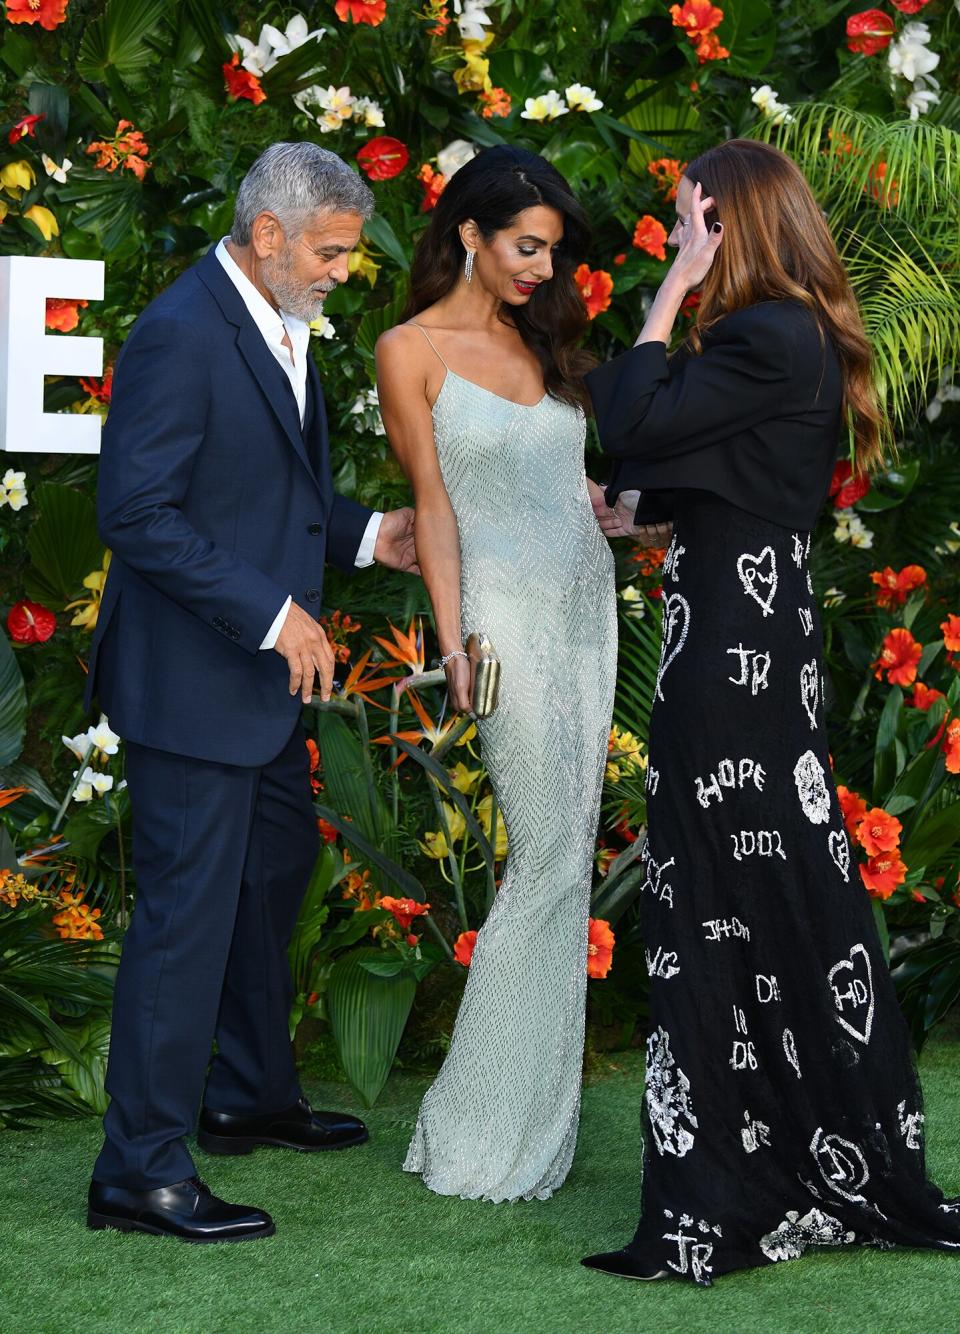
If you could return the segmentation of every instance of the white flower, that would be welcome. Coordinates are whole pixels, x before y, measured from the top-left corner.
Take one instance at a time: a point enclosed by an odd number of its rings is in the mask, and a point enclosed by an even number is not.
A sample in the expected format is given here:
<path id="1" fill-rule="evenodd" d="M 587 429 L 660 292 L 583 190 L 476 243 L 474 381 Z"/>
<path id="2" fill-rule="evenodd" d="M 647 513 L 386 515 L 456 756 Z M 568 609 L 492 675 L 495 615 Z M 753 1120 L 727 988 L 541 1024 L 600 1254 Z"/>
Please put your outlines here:
<path id="1" fill-rule="evenodd" d="M 89 752 L 90 744 L 88 733 L 82 733 L 72 737 L 62 736 L 61 740 L 72 752 L 78 760 L 84 760 Z"/>
<path id="2" fill-rule="evenodd" d="M 355 428 L 360 433 L 372 433 L 377 436 L 385 436 L 385 431 L 379 407 L 379 399 L 376 387 L 372 387 L 360 392 L 350 410 L 351 414 L 355 416 Z"/>
<path id="3" fill-rule="evenodd" d="M 845 600 L 846 594 L 841 590 L 835 586 L 825 590 L 823 597 L 823 604 L 828 607 L 833 606 L 837 606 Z"/>
<path id="4" fill-rule="evenodd" d="M 302 14 L 295 14 L 289 21 L 284 32 L 269 24 L 264 24 L 261 30 L 260 43 L 262 47 L 265 36 L 273 54 L 273 63 L 314 38 L 321 39 L 324 34 L 324 30 L 309 31 L 307 19 Z"/>
<path id="5" fill-rule="evenodd" d="M 906 105 L 910 113 L 910 120 L 915 121 L 922 115 L 926 115 L 932 106 L 936 105 L 940 100 L 939 90 L 940 86 L 938 80 L 931 75 L 918 75 L 913 84 L 913 88 L 906 98 Z"/>
<path id="6" fill-rule="evenodd" d="M 621 590 L 619 596 L 628 606 L 627 614 L 634 618 L 639 619 L 643 618 L 645 614 L 645 605 L 641 593 L 632 583 Z"/>
<path id="7" fill-rule="evenodd" d="M 487 0 L 454 0 L 454 9 L 457 16 L 457 24 L 461 40 L 465 42 L 473 41 L 480 42 L 485 40 L 484 28 L 490 25 L 492 21 L 486 12 Z"/>
<path id="8" fill-rule="evenodd" d="M 0 480 L 0 507 L 8 503 L 12 511 L 18 511 L 29 503 L 25 486 L 25 472 L 8 469 Z"/>
<path id="9" fill-rule="evenodd" d="M 309 116 L 319 124 L 321 133 L 329 133 L 340 129 L 343 123 L 353 117 L 356 106 L 356 101 L 347 85 L 339 88 L 331 85 L 325 89 L 318 86 L 310 88 L 294 99 L 297 105 Z M 310 104 L 325 113 L 321 116 L 313 115 L 308 108 Z"/>
<path id="10" fill-rule="evenodd" d="M 318 318 L 310 322 L 309 327 L 312 335 L 320 337 L 329 340 L 335 337 L 335 329 L 333 324 L 326 315 L 321 314 Z"/>
<path id="11" fill-rule="evenodd" d="M 262 29 L 259 43 L 255 43 L 241 34 L 232 34 L 227 39 L 231 47 L 242 55 L 241 65 L 245 69 L 259 78 L 276 64 L 276 59 L 272 57 L 271 48 Z"/>
<path id="12" fill-rule="evenodd" d="M 930 30 L 927 24 L 922 22 L 910 22 L 905 25 L 896 39 L 891 43 L 888 53 L 888 63 L 891 74 L 903 78 L 912 83 L 920 76 L 930 74 L 940 62 L 940 54 L 925 49 L 930 40 Z"/>
<path id="13" fill-rule="evenodd" d="M 521 118 L 539 121 L 551 121 L 568 112 L 569 108 L 555 89 L 548 92 L 538 97 L 526 98 L 525 103 L 525 109 L 521 114 Z"/>
<path id="14" fill-rule="evenodd" d="M 368 97 L 356 98 L 353 108 L 353 115 L 358 121 L 362 119 L 366 128 L 383 128 L 385 124 L 383 111 L 379 103 Z"/>
<path id="15" fill-rule="evenodd" d="M 838 510 L 836 517 L 836 524 L 834 534 L 835 540 L 841 543 L 848 543 L 854 547 L 867 550 L 873 546 L 873 534 L 871 530 L 867 529 L 860 517 L 850 508 Z"/>
<path id="16" fill-rule="evenodd" d="M 86 733 L 87 744 L 92 744 L 102 755 L 114 755 L 118 753 L 121 737 L 110 728 L 106 715 L 102 715 L 96 727 L 91 726 Z"/>
<path id="17" fill-rule="evenodd" d="M 571 111 L 578 111 L 593 112 L 602 108 L 603 102 L 597 98 L 595 90 L 589 87 L 579 84 L 573 84 L 564 91 Z"/>
<path id="18" fill-rule="evenodd" d="M 925 412 L 928 421 L 933 422 L 941 415 L 943 402 L 955 402 L 960 401 L 960 387 L 953 383 L 954 369 L 951 365 L 944 370 L 934 397 L 927 405 Z"/>
<path id="19" fill-rule="evenodd" d="M 463 139 L 455 139 L 438 152 L 436 159 L 440 173 L 449 180 L 459 169 L 476 156 L 477 151 L 473 144 Z"/>
<path id="20" fill-rule="evenodd" d="M 73 799 L 78 802 L 88 802 L 92 800 L 93 796 L 93 780 L 95 776 L 94 771 L 88 766 L 84 771 L 74 790 Z M 78 771 L 74 771 L 74 777 L 76 777 Z"/>
<path id="21" fill-rule="evenodd" d="M 954 521 L 950 526 L 948 530 L 952 536 L 943 543 L 935 547 L 936 553 L 940 555 L 949 554 L 956 554 L 960 549 L 960 522 Z"/>
<path id="22" fill-rule="evenodd" d="M 794 120 L 788 105 L 780 102 L 776 93 L 768 83 L 758 87 L 751 87 L 751 100 L 761 111 L 765 118 L 771 120 L 774 125 L 789 124 Z"/>
<path id="23" fill-rule="evenodd" d="M 114 784 L 114 780 L 113 776 L 107 773 L 92 771 L 88 769 L 84 774 L 84 779 L 89 782 L 98 796 L 102 796 L 113 788 Z M 88 777 L 92 772 L 92 777 Z"/>
<path id="24" fill-rule="evenodd" d="M 45 153 L 41 153 L 41 157 L 43 165 L 48 176 L 52 178 L 59 183 L 65 183 L 69 172 L 73 165 L 69 158 L 64 158 L 60 165 Z"/>

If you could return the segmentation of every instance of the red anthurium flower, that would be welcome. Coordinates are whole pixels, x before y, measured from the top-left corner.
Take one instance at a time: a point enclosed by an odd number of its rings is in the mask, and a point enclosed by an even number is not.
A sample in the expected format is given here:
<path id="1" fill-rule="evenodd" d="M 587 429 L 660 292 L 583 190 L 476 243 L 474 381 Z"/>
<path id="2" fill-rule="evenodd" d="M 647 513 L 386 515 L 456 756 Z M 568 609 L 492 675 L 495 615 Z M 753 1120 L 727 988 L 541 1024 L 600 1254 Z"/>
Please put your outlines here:
<path id="1" fill-rule="evenodd" d="M 929 688 L 918 679 L 913 686 L 912 706 L 926 712 L 936 700 L 944 698 L 943 693 L 933 688 Z"/>
<path id="2" fill-rule="evenodd" d="M 25 600 L 15 603 L 8 614 L 7 627 L 11 638 L 14 642 L 28 644 L 45 642 L 51 638 L 56 628 L 55 614 L 39 604 Z"/>
<path id="3" fill-rule="evenodd" d="M 454 945 L 454 959 L 464 967 L 469 967 L 471 962 L 478 933 L 475 929 L 460 933 Z"/>
<path id="4" fill-rule="evenodd" d="M 405 930 L 409 929 L 414 918 L 426 914 L 430 908 L 429 903 L 422 903 L 409 898 L 398 899 L 386 896 L 380 900 L 378 905 L 391 913 L 399 925 Z"/>
<path id="5" fill-rule="evenodd" d="M 946 759 L 946 769 L 953 774 L 960 774 L 960 716 L 951 720 L 946 729 L 942 746 Z"/>
<path id="6" fill-rule="evenodd" d="M 920 12 L 931 0 L 890 0 L 891 4 L 902 13 L 912 16 Z"/>
<path id="7" fill-rule="evenodd" d="M 893 608 L 906 602 L 909 594 L 926 583 L 927 577 L 925 569 L 918 565 L 907 565 L 897 573 L 890 567 L 886 567 L 881 571 L 872 571 L 869 578 L 879 588 L 875 596 L 878 607 Z"/>
<path id="8" fill-rule="evenodd" d="M 349 19 L 356 24 L 367 24 L 371 26 L 377 26 L 383 22 L 386 16 L 386 0 L 336 0 L 335 11 L 338 17 L 343 23 Z"/>
<path id="9" fill-rule="evenodd" d="M 230 61 L 221 65 L 228 96 L 235 101 L 242 99 L 250 100 L 254 105 L 258 105 L 266 100 L 266 95 L 257 76 L 240 67 L 240 58 L 238 53 L 234 52 Z"/>
<path id="10" fill-rule="evenodd" d="M 951 612 L 945 621 L 941 623 L 939 628 L 942 630 L 945 647 L 952 652 L 960 652 L 960 615 Z"/>
<path id="11" fill-rule="evenodd" d="M 835 466 L 828 494 L 834 498 L 834 505 L 838 508 L 849 508 L 869 492 L 871 485 L 869 477 L 865 475 L 853 477 L 851 463 L 847 460 L 840 460 Z"/>
<path id="12" fill-rule="evenodd" d="M 922 646 L 907 629 L 898 626 L 885 636 L 880 656 L 872 665 L 875 669 L 875 678 L 881 680 L 885 671 L 889 685 L 911 685 L 916 679 L 918 663 L 922 654 Z"/>
<path id="13" fill-rule="evenodd" d="M 25 116 L 13 126 L 8 135 L 8 142 L 14 146 L 22 138 L 26 136 L 35 136 L 35 127 L 37 123 L 45 118 L 42 113 Z"/>
<path id="14" fill-rule="evenodd" d="M 372 181 L 383 181 L 395 178 L 402 172 L 409 162 L 409 152 L 406 146 L 399 140 L 390 136 L 380 136 L 368 141 L 357 153 L 357 158 L 363 170 Z"/>
<path id="15" fill-rule="evenodd" d="M 906 876 L 907 868 L 897 852 L 893 851 L 870 858 L 866 864 L 861 864 L 859 869 L 864 884 L 869 894 L 873 897 L 884 900 L 890 897 L 897 886 L 903 882 Z"/>
<path id="16" fill-rule="evenodd" d="M 665 246 L 668 234 L 666 228 L 657 219 L 650 215 L 645 215 L 637 221 L 631 245 L 662 261 L 666 259 Z"/>
<path id="17" fill-rule="evenodd" d="M 12 23 L 38 23 L 50 32 L 65 21 L 67 6 L 70 0 L 6 0 L 6 19 Z"/>
<path id="18" fill-rule="evenodd" d="M 858 794 L 850 790 L 843 785 L 837 785 L 837 794 L 845 826 L 848 832 L 852 837 L 856 837 L 859 824 L 866 814 L 867 807 L 864 799 Z"/>
<path id="19" fill-rule="evenodd" d="M 447 182 L 447 178 L 441 173 L 435 171 L 430 164 L 423 164 L 416 177 L 424 185 L 424 194 L 420 211 L 430 211 L 435 208 L 441 194 Z"/>
<path id="20" fill-rule="evenodd" d="M 590 918 L 588 926 L 587 975 L 593 978 L 605 978 L 610 971 L 615 940 L 614 934 L 607 920 Z"/>
<path id="21" fill-rule="evenodd" d="M 900 821 L 880 807 L 874 807 L 866 812 L 858 827 L 856 837 L 870 858 L 882 853 L 891 852 L 897 849 L 902 826 Z"/>
<path id="22" fill-rule="evenodd" d="M 591 320 L 604 311 L 608 309 L 611 303 L 611 296 L 614 286 L 612 276 L 605 270 L 590 271 L 588 264 L 581 264 L 574 273 L 574 279 L 577 284 Z"/>
<path id="23" fill-rule="evenodd" d="M 871 56 L 888 47 L 896 30 L 896 22 L 889 15 L 878 9 L 871 9 L 852 15 L 847 19 L 846 30 L 849 48 L 852 52 Z"/>
<path id="24" fill-rule="evenodd" d="M 46 304 L 45 323 L 46 328 L 62 332 L 69 332 L 75 329 L 79 322 L 79 308 L 88 306 L 88 302 L 84 300 L 57 298 L 47 298 Z"/>

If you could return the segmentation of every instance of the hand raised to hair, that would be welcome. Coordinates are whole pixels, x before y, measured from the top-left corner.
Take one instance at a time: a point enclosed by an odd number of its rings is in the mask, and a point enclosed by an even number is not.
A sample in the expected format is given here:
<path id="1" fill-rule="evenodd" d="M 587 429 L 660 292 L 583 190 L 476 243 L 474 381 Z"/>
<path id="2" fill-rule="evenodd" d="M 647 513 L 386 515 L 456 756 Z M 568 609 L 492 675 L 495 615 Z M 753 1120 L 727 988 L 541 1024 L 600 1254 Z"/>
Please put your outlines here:
<path id="1" fill-rule="evenodd" d="M 701 184 L 697 182 L 694 187 L 690 213 L 685 222 L 681 219 L 678 252 L 670 271 L 670 278 L 681 282 L 688 292 L 701 286 L 712 264 L 714 258 L 722 242 L 723 227 L 716 222 L 708 233 L 704 216 L 716 204 L 712 196 L 703 197 Z"/>

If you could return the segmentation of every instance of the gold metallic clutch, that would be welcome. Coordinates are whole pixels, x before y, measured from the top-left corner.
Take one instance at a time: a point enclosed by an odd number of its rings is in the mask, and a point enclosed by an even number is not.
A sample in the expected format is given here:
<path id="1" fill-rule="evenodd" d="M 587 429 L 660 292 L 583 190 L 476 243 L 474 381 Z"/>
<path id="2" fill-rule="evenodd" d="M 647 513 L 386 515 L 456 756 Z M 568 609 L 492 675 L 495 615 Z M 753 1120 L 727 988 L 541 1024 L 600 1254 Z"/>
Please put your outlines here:
<path id="1" fill-rule="evenodd" d="M 497 706 L 500 677 L 501 663 L 490 640 L 485 634 L 478 632 L 470 635 L 464 646 L 470 662 L 472 685 L 471 693 L 473 714 L 478 718 L 486 718 L 494 712 Z"/>

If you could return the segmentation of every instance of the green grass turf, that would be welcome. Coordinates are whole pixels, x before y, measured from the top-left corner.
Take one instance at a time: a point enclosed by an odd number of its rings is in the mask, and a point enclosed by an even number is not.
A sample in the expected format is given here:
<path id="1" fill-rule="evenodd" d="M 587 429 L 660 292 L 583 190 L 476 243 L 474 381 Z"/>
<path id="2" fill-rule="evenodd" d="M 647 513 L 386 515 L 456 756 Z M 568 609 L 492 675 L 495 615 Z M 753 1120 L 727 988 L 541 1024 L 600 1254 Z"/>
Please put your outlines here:
<path id="1" fill-rule="evenodd" d="M 267 1207 L 278 1224 L 275 1238 L 240 1245 L 197 1247 L 165 1239 L 87 1231 L 82 1220 L 89 1169 L 100 1140 L 97 1121 L 51 1123 L 36 1131 L 0 1134 L 0 1329 L 21 1334 L 141 1330 L 318 1334 L 362 1331 L 569 1331 L 588 1334 L 754 1331 L 907 1331 L 914 1334 L 960 1329 L 960 1256 L 929 1252 L 823 1251 L 795 1261 L 723 1277 L 708 1291 L 678 1282 L 631 1283 L 586 1271 L 577 1263 L 582 1254 L 623 1244 L 633 1231 L 638 1199 L 640 1052 L 608 1059 L 586 1089 L 578 1153 L 568 1182 L 552 1201 L 494 1205 L 436 1197 L 399 1169 L 425 1079 L 403 1073 L 393 1076 L 379 1104 L 367 1114 L 373 1140 L 359 1150 L 309 1156 L 269 1149 L 236 1160 L 196 1154 L 200 1173 L 225 1198 Z M 927 1101 L 930 1172 L 949 1194 L 960 1193 L 960 1030 L 932 1040 L 921 1063 Z M 316 1106 L 357 1107 L 344 1085 L 306 1080 Z"/>

